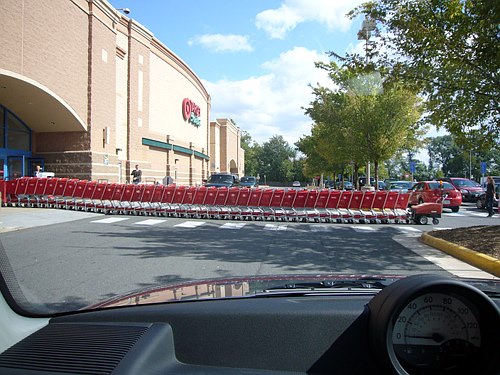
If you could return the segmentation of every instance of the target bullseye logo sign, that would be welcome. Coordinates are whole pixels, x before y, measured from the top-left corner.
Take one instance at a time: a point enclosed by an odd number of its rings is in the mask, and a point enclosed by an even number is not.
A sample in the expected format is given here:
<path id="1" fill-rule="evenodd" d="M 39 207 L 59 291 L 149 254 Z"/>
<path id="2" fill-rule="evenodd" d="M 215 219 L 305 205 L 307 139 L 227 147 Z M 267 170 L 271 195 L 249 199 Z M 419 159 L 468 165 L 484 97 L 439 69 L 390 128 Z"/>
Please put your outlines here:
<path id="1" fill-rule="evenodd" d="M 201 121 L 200 117 L 201 111 L 200 107 L 197 105 L 191 100 L 187 98 L 184 98 L 182 104 L 182 112 L 184 120 L 187 121 L 197 127 L 201 126 Z"/>

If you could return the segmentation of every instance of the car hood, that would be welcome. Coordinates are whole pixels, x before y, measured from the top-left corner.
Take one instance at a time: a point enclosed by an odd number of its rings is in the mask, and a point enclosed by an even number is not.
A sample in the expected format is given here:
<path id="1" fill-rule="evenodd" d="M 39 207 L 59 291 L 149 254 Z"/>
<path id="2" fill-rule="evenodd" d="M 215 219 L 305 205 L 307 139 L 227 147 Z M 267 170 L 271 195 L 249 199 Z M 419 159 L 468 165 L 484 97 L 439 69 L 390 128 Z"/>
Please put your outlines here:
<path id="1" fill-rule="evenodd" d="M 233 185 L 230 183 L 207 183 L 203 186 L 208 187 L 230 187 Z"/>
<path id="2" fill-rule="evenodd" d="M 84 310 L 150 304 L 183 301 L 251 297 L 257 295 L 261 296 L 270 291 L 280 290 L 282 295 L 284 292 L 307 291 L 339 293 L 351 292 L 355 289 L 358 293 L 362 288 L 355 285 L 361 282 L 367 285 L 365 293 L 375 294 L 379 289 L 407 276 L 399 275 L 344 275 L 316 274 L 314 275 L 276 275 L 209 279 L 192 281 L 159 286 L 116 296 L 86 307 L 81 310 Z M 500 281 L 488 279 L 461 279 L 481 289 L 500 293 Z M 336 285 L 332 288 L 328 288 L 329 285 Z"/>
<path id="3" fill-rule="evenodd" d="M 482 192 L 485 190 L 481 187 L 460 187 L 456 189 L 461 190 L 466 190 L 474 192 Z"/>

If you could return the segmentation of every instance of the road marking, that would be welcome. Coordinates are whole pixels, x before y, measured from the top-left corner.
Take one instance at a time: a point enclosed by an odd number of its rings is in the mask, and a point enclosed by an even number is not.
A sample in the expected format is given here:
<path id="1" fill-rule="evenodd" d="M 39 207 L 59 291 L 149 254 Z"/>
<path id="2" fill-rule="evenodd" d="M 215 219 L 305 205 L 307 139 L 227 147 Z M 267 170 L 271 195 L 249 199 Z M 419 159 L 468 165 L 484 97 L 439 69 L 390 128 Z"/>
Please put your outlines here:
<path id="1" fill-rule="evenodd" d="M 487 213 L 475 212 L 470 212 L 468 213 L 472 216 L 483 217 L 487 217 Z"/>
<path id="2" fill-rule="evenodd" d="M 93 223 L 114 223 L 122 221 L 129 220 L 129 219 L 127 216 L 126 218 L 120 217 L 111 217 L 109 218 L 103 219 L 91 221 Z"/>
<path id="3" fill-rule="evenodd" d="M 374 226 L 370 226 L 358 225 L 360 226 L 355 225 L 351 225 L 350 228 L 351 228 L 357 232 L 364 232 L 375 231 L 379 229 L 380 228 L 372 227 Z"/>
<path id="4" fill-rule="evenodd" d="M 327 224 L 314 224 L 309 226 L 311 232 L 327 232 L 331 230 L 329 229 L 333 227 L 332 226 Z"/>
<path id="5" fill-rule="evenodd" d="M 286 225 L 272 224 L 266 224 L 264 228 L 264 230 L 287 230 L 287 226 Z"/>
<path id="6" fill-rule="evenodd" d="M 423 231 L 420 229 L 408 226 L 396 226 L 397 229 L 402 232 L 413 232 L 413 233 L 417 232 L 419 233 Z"/>
<path id="7" fill-rule="evenodd" d="M 150 226 L 162 223 L 166 221 L 167 220 L 155 219 L 149 219 L 138 222 L 133 223 L 136 225 L 146 225 Z"/>
<path id="8" fill-rule="evenodd" d="M 174 225 L 174 227 L 192 228 L 196 228 L 197 227 L 205 224 L 207 222 L 199 221 L 187 221 L 180 224 Z"/>
<path id="9" fill-rule="evenodd" d="M 226 223 L 219 228 L 223 229 L 240 229 L 244 227 L 247 223 Z"/>

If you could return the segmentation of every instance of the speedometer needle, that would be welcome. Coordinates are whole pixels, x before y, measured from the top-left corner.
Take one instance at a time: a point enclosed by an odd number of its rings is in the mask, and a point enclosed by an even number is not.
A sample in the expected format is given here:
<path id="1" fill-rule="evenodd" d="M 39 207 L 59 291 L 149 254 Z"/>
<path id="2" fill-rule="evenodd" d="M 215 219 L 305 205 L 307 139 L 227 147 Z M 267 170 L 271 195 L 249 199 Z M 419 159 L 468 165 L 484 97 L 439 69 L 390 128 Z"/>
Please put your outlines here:
<path id="1" fill-rule="evenodd" d="M 433 333 L 431 336 L 417 335 L 405 335 L 405 337 L 412 338 L 417 338 L 433 340 L 433 341 L 438 342 L 438 343 L 443 341 L 444 339 L 444 338 L 441 334 L 437 333 Z"/>

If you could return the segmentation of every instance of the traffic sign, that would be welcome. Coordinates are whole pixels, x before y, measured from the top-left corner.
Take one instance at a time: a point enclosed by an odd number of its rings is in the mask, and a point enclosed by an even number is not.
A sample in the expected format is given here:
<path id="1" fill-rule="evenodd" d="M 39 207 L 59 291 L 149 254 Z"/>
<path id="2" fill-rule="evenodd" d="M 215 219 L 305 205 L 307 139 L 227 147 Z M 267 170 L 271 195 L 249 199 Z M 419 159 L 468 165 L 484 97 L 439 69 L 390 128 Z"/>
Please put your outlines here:
<path id="1" fill-rule="evenodd" d="M 412 174 L 416 172 L 416 162 L 411 162 L 409 163 L 410 169 L 410 171 Z"/>
<path id="2" fill-rule="evenodd" d="M 487 169 L 487 163 L 485 162 L 480 162 L 480 167 L 482 175 L 483 174 L 485 174 Z"/>

